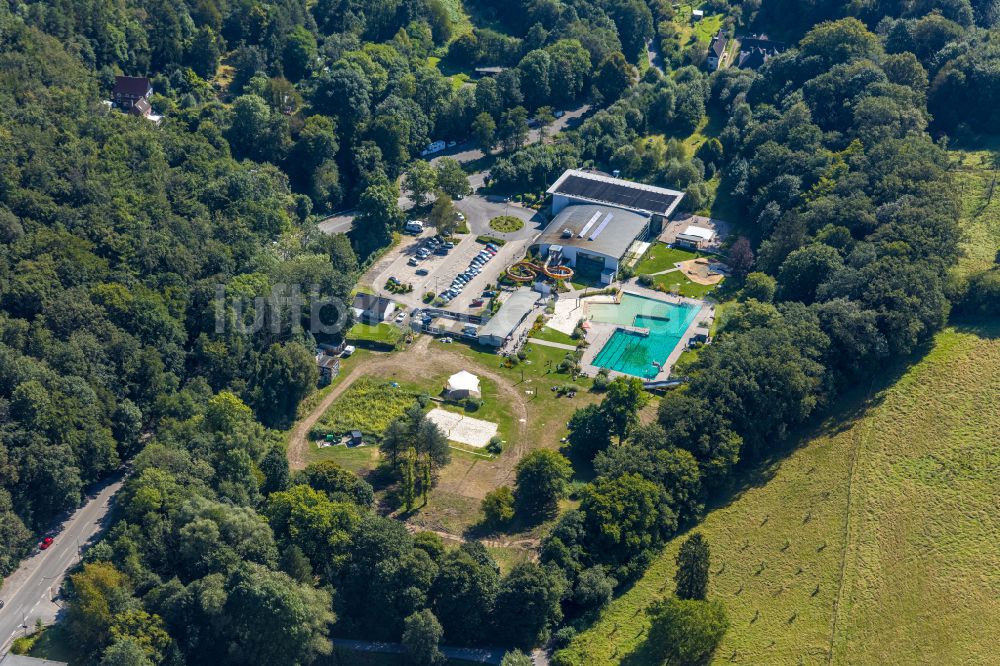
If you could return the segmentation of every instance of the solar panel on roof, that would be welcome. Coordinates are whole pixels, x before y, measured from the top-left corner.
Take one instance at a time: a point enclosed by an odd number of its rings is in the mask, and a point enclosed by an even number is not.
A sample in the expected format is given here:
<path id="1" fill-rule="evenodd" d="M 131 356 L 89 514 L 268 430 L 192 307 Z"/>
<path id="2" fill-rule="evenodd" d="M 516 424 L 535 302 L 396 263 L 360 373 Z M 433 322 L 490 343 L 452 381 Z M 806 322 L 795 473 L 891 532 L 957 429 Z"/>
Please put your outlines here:
<path id="1" fill-rule="evenodd" d="M 568 175 L 559 186 L 558 192 L 562 194 L 573 195 L 598 201 L 616 204 L 636 209 L 662 213 L 667 211 L 676 199 L 676 195 L 648 190 L 619 183 L 608 182 L 572 175 Z"/>
<path id="2" fill-rule="evenodd" d="M 591 235 L 588 239 L 592 241 L 596 239 L 604 230 L 607 226 L 613 217 L 613 213 L 608 213 L 597 228 Z"/>
<path id="3" fill-rule="evenodd" d="M 600 212 L 596 212 L 584 226 L 580 231 L 578 237 L 583 238 L 587 233 L 591 227 L 597 220 L 600 216 Z"/>

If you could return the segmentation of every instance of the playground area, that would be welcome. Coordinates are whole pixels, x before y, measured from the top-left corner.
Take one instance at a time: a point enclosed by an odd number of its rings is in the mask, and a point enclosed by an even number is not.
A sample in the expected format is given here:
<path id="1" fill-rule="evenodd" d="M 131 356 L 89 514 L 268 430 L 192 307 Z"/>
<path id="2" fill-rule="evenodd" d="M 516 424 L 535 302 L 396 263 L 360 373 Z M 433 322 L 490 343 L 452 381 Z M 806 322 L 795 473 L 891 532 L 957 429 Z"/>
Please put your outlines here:
<path id="1" fill-rule="evenodd" d="M 712 257 L 700 257 L 693 259 L 680 262 L 676 264 L 679 270 L 692 282 L 702 285 L 715 285 L 721 283 L 725 278 L 728 271 L 728 267 L 720 261 Z"/>

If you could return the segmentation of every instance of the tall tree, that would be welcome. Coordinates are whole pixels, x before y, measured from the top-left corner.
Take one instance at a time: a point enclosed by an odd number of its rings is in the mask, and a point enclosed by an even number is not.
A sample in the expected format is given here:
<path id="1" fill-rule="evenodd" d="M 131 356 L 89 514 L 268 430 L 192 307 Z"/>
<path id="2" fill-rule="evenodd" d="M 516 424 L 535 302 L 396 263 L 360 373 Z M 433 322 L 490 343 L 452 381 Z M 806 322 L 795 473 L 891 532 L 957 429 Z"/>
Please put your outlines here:
<path id="1" fill-rule="evenodd" d="M 676 596 L 680 599 L 689 599 L 704 600 L 707 596 L 709 580 L 710 556 L 710 549 L 708 543 L 700 532 L 696 532 L 685 540 L 678 552 L 676 559 L 677 570 L 675 574 Z"/>
<path id="2" fill-rule="evenodd" d="M 432 165 L 427 161 L 418 159 L 413 162 L 404 177 L 404 187 L 408 191 L 415 206 L 420 207 L 424 205 L 427 196 L 437 185 L 437 173 Z"/>
<path id="3" fill-rule="evenodd" d="M 486 155 L 489 155 L 496 144 L 496 137 L 497 125 L 490 113 L 482 112 L 475 119 L 472 125 L 472 132 L 475 142 Z"/>
<path id="4" fill-rule="evenodd" d="M 618 377 L 609 384 L 606 395 L 601 404 L 601 409 L 609 421 L 612 429 L 622 444 L 630 430 L 638 423 L 639 411 L 649 402 L 649 395 L 645 392 L 641 380 L 635 377 Z"/>
<path id="5" fill-rule="evenodd" d="M 720 601 L 683 600 L 671 598 L 654 604 L 647 610 L 651 623 L 647 644 L 653 653 L 662 663 L 680 666 L 704 664 L 708 663 L 730 625 L 723 605 Z"/>
<path id="6" fill-rule="evenodd" d="M 569 461 L 559 453 L 546 449 L 538 449 L 528 454 L 517 463 L 516 470 L 516 484 L 514 494 L 517 511 L 529 518 L 549 516 L 554 513 L 558 506 L 558 501 L 566 494 L 566 486 L 573 473 Z"/>
<path id="7" fill-rule="evenodd" d="M 406 618 L 402 641 L 412 662 L 418 666 L 431 666 L 445 662 L 444 656 L 439 649 L 439 643 L 443 633 L 441 625 L 431 610 L 424 609 Z"/>

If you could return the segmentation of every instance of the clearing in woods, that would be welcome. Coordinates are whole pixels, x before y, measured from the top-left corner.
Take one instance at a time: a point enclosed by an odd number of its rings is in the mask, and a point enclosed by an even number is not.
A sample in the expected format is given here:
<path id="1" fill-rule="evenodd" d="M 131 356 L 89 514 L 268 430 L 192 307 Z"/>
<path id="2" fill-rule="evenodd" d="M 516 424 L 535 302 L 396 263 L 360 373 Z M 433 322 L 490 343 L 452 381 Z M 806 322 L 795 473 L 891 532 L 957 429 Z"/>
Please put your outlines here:
<path id="1" fill-rule="evenodd" d="M 984 663 L 995 661 L 994 638 L 1000 630 L 1000 524 L 996 509 L 1000 502 L 1000 454 L 994 436 L 1000 429 L 1000 322 L 973 329 L 949 329 L 938 336 L 932 350 L 888 389 L 875 388 L 861 415 L 835 430 L 822 433 L 764 471 L 727 504 L 714 509 L 698 527 L 712 547 L 711 596 L 724 600 L 732 625 L 716 654 L 716 662 L 749 664 Z M 642 648 L 648 626 L 643 609 L 654 600 L 673 592 L 674 557 L 685 534 L 673 540 L 641 580 L 606 611 L 598 623 L 580 635 L 570 648 L 581 664 L 647 664 Z"/>

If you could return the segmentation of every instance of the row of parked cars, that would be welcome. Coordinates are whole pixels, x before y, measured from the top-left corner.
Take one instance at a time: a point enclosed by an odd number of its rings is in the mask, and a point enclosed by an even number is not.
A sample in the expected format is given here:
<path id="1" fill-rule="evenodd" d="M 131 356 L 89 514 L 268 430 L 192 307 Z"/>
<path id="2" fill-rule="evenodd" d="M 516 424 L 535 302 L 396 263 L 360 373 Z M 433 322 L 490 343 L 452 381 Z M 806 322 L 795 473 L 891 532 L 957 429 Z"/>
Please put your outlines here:
<path id="1" fill-rule="evenodd" d="M 444 302 L 448 303 L 460 294 L 466 285 L 480 273 L 485 265 L 489 261 L 497 254 L 499 247 L 493 243 L 487 243 L 483 250 L 472 259 L 467 270 L 455 277 L 450 287 L 439 295 Z"/>
<path id="2" fill-rule="evenodd" d="M 422 242 L 415 254 L 407 263 L 411 266 L 418 266 L 420 262 L 428 258 L 433 254 L 444 256 L 448 254 L 455 246 L 454 242 L 445 241 L 439 234 Z M 427 275 L 427 270 L 418 270 L 417 275 Z"/>

